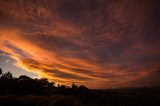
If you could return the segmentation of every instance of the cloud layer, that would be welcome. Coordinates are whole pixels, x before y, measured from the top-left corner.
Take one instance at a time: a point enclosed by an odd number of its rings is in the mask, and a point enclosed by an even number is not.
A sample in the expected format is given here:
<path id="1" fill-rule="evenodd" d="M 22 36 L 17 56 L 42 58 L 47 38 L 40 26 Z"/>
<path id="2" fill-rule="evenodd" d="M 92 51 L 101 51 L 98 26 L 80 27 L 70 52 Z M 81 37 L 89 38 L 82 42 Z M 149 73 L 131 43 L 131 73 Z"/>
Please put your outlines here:
<path id="1" fill-rule="evenodd" d="M 37 1 L 27 0 L 0 0 L 0 50 L 7 53 L 12 58 L 16 60 L 17 66 L 31 72 L 37 73 L 42 77 L 46 77 L 59 83 L 69 85 L 73 83 L 79 84 L 83 84 L 91 88 L 116 88 L 120 87 L 152 85 L 157 84 L 156 82 L 160 80 L 157 76 L 160 75 L 158 70 L 160 69 L 160 28 L 159 13 L 158 0 L 130 0 L 132 1 L 124 0 L 117 1 L 105 0 L 41 0 Z"/>

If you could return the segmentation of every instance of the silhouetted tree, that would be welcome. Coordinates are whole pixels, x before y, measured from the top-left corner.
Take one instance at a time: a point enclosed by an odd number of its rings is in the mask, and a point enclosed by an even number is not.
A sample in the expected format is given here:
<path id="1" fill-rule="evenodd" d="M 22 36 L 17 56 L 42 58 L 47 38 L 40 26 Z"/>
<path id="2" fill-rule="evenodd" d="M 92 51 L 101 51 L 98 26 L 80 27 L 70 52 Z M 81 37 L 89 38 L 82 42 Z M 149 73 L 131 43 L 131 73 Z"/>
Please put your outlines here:
<path id="1" fill-rule="evenodd" d="M 2 74 L 1 78 L 10 79 L 12 79 L 13 78 L 12 73 L 8 72 L 3 74 Z"/>
<path id="2" fill-rule="evenodd" d="M 65 85 L 61 85 L 60 88 L 65 89 L 66 89 L 66 86 Z"/>
<path id="3" fill-rule="evenodd" d="M 80 87 L 79 85 L 79 90 L 82 91 L 87 91 L 88 89 L 86 86 L 82 85 Z"/>
<path id="4" fill-rule="evenodd" d="M 79 89 L 78 88 L 78 86 L 73 83 L 72 85 L 72 89 L 75 90 Z"/>
<path id="5" fill-rule="evenodd" d="M 48 83 L 49 83 L 47 78 L 42 78 L 41 80 L 40 78 L 40 82 L 44 87 L 48 87 Z"/>
<path id="6" fill-rule="evenodd" d="M 80 86 L 79 87 L 78 92 L 80 96 L 87 99 L 87 98 L 89 94 L 89 90 L 86 86 L 82 85 Z"/>
<path id="7" fill-rule="evenodd" d="M 2 73 L 2 69 L 0 67 L 0 76 Z"/>
<path id="8" fill-rule="evenodd" d="M 78 93 L 78 86 L 73 83 L 72 86 L 71 90 L 72 90 L 73 95 L 77 95 Z"/>
<path id="9" fill-rule="evenodd" d="M 55 82 L 49 82 L 47 78 L 38 79 L 34 79 L 29 77 L 25 75 L 18 76 L 20 77 L 18 78 L 14 78 L 10 72 L 6 72 L 8 73 L 3 73 L 0 78 L 0 85 L 4 85 L 2 86 L 0 86 L 0 94 L 14 94 L 25 95 L 29 94 L 36 95 L 43 95 L 41 94 L 48 95 L 55 94 L 70 95 L 68 94 L 74 95 L 76 95 L 83 94 L 83 96 L 86 91 L 87 93 L 87 88 L 84 86 L 82 86 L 78 87 L 77 85 L 73 84 L 71 88 L 64 85 L 59 85 L 58 83 L 58 87 L 55 86 Z"/>
<path id="10" fill-rule="evenodd" d="M 20 75 L 18 79 L 21 80 L 31 80 L 31 78 L 25 75 L 21 75 L 21 77 Z"/>

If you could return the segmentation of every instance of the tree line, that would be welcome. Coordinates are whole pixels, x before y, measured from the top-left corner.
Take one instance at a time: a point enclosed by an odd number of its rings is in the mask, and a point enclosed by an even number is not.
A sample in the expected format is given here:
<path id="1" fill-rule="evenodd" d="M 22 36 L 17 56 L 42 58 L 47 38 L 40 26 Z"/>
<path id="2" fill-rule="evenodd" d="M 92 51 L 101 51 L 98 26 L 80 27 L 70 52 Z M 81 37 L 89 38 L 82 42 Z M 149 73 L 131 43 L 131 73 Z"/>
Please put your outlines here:
<path id="1" fill-rule="evenodd" d="M 55 82 L 49 82 L 47 78 L 40 78 L 42 79 L 34 78 L 35 79 L 28 77 L 30 76 L 22 75 L 17 78 L 15 76 L 14 78 L 11 72 L 3 73 L 1 67 L 0 69 L 0 95 L 12 94 L 21 95 L 52 95 L 56 94 L 71 95 L 79 95 L 88 94 L 90 90 L 87 87 L 83 86 L 84 85 L 78 87 L 78 86 L 74 84 L 70 87 L 63 85 L 59 85 L 59 83 L 57 87 L 55 84 Z"/>

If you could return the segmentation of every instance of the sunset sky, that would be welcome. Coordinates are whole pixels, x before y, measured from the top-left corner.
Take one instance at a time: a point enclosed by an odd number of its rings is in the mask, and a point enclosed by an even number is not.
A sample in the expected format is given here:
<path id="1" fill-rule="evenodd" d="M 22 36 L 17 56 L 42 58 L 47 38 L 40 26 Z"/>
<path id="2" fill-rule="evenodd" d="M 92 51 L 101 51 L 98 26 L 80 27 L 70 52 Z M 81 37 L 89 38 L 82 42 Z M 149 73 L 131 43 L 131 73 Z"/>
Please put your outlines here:
<path id="1" fill-rule="evenodd" d="M 9 71 L 13 73 L 13 76 L 26 75 L 34 78 L 39 77 L 37 78 L 45 77 L 52 81 L 54 81 L 61 84 L 70 85 L 74 83 L 78 85 L 84 85 L 90 88 L 110 88 L 133 87 L 147 86 L 160 85 L 160 11 L 159 0 L 0 0 L 0 66 L 5 72 Z"/>

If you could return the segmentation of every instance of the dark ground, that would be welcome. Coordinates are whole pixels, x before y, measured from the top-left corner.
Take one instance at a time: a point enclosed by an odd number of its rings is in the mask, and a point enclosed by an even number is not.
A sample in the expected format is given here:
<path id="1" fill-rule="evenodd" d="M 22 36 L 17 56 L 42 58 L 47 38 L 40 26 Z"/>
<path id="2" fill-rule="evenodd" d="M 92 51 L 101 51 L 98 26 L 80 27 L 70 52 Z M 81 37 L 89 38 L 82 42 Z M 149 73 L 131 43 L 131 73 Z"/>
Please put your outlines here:
<path id="1" fill-rule="evenodd" d="M 55 86 L 55 82 L 49 82 L 48 79 L 33 79 L 27 76 L 23 75 L 18 78 L 14 78 L 10 72 L 8 72 L 0 75 L 0 106 L 160 106 L 160 86 L 154 87 L 133 88 L 123 89 L 101 90 L 91 90 L 84 86 L 78 86 L 74 84 L 73 83 L 72 87 L 68 87 L 64 85 Z"/>
<path id="2" fill-rule="evenodd" d="M 46 96 L 47 95 L 6 95 L 0 96 L 0 105 L 3 106 L 46 106 L 160 106 L 160 89 L 158 88 L 145 88 L 141 89 L 133 89 L 115 90 L 108 90 L 104 91 L 96 90 L 92 90 L 87 94 L 70 95 L 58 94 Z"/>

